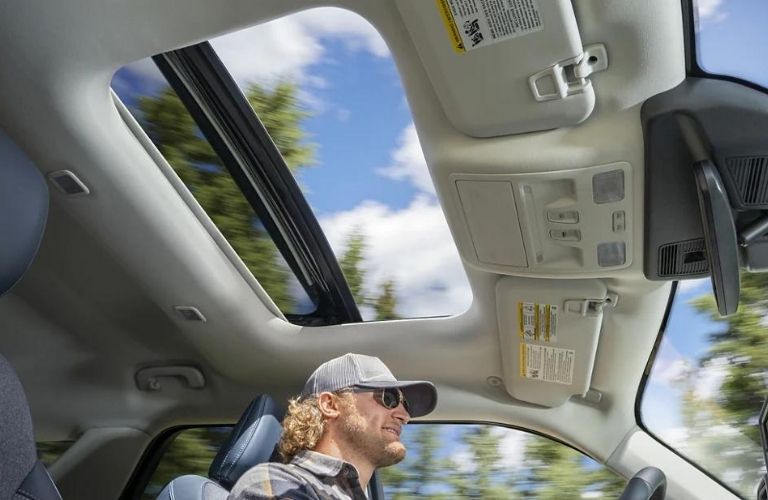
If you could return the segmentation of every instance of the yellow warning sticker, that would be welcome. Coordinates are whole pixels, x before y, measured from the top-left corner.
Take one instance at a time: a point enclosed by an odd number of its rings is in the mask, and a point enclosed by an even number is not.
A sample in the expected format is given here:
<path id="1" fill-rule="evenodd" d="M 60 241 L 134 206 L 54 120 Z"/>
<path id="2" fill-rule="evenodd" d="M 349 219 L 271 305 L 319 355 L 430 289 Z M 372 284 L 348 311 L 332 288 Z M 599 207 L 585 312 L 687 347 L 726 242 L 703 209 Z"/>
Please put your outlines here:
<path id="1" fill-rule="evenodd" d="M 538 0 L 436 0 L 437 6 L 455 51 L 460 53 L 539 31 L 543 29 Z"/>
<path id="2" fill-rule="evenodd" d="M 518 302 L 519 335 L 522 341 L 536 341 L 549 343 L 553 343 L 557 342 L 558 313 L 558 306 L 549 304 L 541 304 L 530 302 Z"/>
<path id="3" fill-rule="evenodd" d="M 457 25 L 455 21 L 449 4 L 449 0 L 436 0 L 441 17 L 450 37 L 454 49 L 457 53 L 461 53 L 465 52 L 465 49 L 461 34 L 458 29 Z"/>
<path id="4" fill-rule="evenodd" d="M 575 365 L 575 350 L 565 349 L 533 344 L 520 343 L 520 375 L 524 378 L 568 385 L 572 384 Z"/>

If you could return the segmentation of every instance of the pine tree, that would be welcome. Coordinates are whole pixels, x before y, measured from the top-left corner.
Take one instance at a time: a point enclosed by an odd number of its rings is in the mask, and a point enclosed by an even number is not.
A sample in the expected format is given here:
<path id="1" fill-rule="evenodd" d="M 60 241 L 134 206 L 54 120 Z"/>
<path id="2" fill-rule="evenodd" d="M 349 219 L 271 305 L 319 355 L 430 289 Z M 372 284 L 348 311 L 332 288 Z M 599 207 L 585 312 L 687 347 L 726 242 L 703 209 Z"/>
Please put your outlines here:
<path id="1" fill-rule="evenodd" d="M 364 290 L 364 282 L 366 275 L 364 268 L 362 266 L 364 259 L 365 244 L 363 235 L 359 228 L 355 228 L 347 240 L 346 248 L 339 261 L 340 266 L 355 301 L 358 306 L 362 306 L 366 304 L 367 300 Z"/>
<path id="2" fill-rule="evenodd" d="M 374 307 L 376 314 L 375 319 L 378 321 L 400 319 L 400 316 L 396 313 L 397 303 L 397 299 L 395 291 L 395 282 L 392 280 L 387 280 L 382 286 L 380 294 L 375 300 Z"/>

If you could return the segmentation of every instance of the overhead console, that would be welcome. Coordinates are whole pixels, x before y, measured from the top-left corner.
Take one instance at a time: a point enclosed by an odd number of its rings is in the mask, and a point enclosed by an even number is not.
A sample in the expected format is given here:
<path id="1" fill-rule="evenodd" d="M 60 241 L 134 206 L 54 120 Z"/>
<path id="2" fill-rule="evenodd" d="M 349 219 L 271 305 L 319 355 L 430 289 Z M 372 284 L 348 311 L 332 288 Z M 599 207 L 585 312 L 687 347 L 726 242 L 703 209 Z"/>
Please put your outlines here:
<path id="1" fill-rule="evenodd" d="M 630 266 L 632 259 L 632 173 L 628 162 L 618 163 L 561 171 L 520 174 L 452 174 L 451 179 L 455 190 L 456 204 L 461 207 L 465 232 L 458 237 L 464 240 L 460 246 L 465 260 L 477 268 L 502 274 L 521 275 L 587 275 Z"/>
<path id="2" fill-rule="evenodd" d="M 580 123 L 592 113 L 596 97 L 589 76 L 608 67 L 608 53 L 602 44 L 583 47 L 571 0 L 449 0 L 427 1 L 398 0 L 397 5 L 445 113 L 455 128 L 470 136 L 488 137 L 551 129 Z"/>
<path id="3" fill-rule="evenodd" d="M 719 311 L 723 316 L 735 312 L 739 303 L 739 267 L 755 272 L 768 272 L 768 96 L 739 84 L 726 81 L 690 78 L 678 87 L 649 99 L 643 106 L 642 115 L 646 147 L 645 276 L 653 280 L 672 280 L 698 278 L 711 275 Z"/>

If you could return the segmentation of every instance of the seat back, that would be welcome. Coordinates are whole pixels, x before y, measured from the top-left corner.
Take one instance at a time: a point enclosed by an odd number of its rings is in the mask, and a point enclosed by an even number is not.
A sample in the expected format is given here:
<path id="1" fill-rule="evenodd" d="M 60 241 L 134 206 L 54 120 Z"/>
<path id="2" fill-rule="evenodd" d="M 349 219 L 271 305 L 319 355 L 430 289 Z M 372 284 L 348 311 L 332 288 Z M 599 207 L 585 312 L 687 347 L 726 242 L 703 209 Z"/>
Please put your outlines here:
<path id="1" fill-rule="evenodd" d="M 0 297 L 18 282 L 33 260 L 41 241 L 48 210 L 48 190 L 44 179 L 35 166 L 4 132 L 0 131 L 0 242 Z M 0 440 L 0 499 L 15 499 L 60 500 L 60 496 L 51 478 L 37 458 L 32 422 L 26 397 L 18 377 L 8 361 L 0 354 Z"/>
<path id="2" fill-rule="evenodd" d="M 256 465 L 270 460 L 282 431 L 281 422 L 283 414 L 276 402 L 268 395 L 261 395 L 254 399 L 247 408 L 214 459 L 209 470 L 210 479 L 201 476 L 187 475 L 172 480 L 160 493 L 158 500 L 186 499 L 184 500 L 218 500 L 227 496 L 228 492 L 244 472 Z"/>

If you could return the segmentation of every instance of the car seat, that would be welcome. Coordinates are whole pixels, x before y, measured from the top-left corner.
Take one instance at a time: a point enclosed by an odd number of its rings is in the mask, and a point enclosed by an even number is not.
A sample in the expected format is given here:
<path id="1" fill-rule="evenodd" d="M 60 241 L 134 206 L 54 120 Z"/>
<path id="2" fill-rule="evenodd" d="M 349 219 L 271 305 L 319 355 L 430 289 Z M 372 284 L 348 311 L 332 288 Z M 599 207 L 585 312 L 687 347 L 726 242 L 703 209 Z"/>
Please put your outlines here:
<path id="1" fill-rule="evenodd" d="M 249 469 L 260 463 L 267 462 L 271 459 L 282 430 L 280 423 L 283 415 L 281 410 L 273 399 L 268 395 L 261 395 L 254 399 L 245 411 L 214 459 L 209 470 L 209 477 L 187 475 L 176 478 L 169 482 L 156 498 L 160 500 L 225 500 L 235 482 Z"/>
<path id="2" fill-rule="evenodd" d="M 46 182 L 37 168 L 6 134 L 0 130 L 0 242 L 0 296 L 6 293 L 17 283 L 28 268 L 36 254 L 41 241 L 47 217 L 49 200 Z M 37 457 L 32 421 L 27 400 L 22 386 L 10 363 L 0 354 L 0 441 L 0 499 L 61 500 L 60 496 L 49 474 Z"/>

